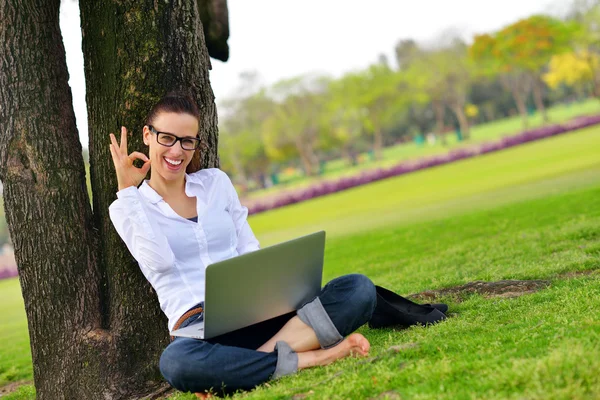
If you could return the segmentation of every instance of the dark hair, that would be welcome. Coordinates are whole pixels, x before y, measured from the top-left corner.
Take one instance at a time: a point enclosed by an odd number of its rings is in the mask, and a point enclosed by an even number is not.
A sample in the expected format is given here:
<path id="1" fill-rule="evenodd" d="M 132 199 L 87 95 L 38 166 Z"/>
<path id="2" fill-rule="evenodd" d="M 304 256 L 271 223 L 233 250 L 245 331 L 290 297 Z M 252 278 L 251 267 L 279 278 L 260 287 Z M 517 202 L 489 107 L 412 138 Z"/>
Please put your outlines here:
<path id="1" fill-rule="evenodd" d="M 152 125 L 154 121 L 160 113 L 165 112 L 189 114 L 195 117 L 198 121 L 199 127 L 201 121 L 199 108 L 196 103 L 190 95 L 184 92 L 175 91 L 168 93 L 159 100 L 152 108 L 148 114 L 145 123 L 148 125 Z M 201 150 L 204 146 L 200 146 L 195 152 L 190 163 L 186 169 L 187 174 L 195 172 L 201 169 Z"/>

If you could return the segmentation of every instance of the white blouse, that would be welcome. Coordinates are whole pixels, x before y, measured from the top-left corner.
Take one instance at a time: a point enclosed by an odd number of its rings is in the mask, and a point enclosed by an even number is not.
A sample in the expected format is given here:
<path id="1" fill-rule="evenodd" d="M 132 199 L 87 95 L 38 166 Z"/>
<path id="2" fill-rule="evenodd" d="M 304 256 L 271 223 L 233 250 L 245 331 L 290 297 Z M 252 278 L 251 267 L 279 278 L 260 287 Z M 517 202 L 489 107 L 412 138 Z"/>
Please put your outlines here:
<path id="1" fill-rule="evenodd" d="M 109 207 L 110 220 L 133 256 L 138 262 L 142 272 L 157 292 L 161 308 L 169 320 L 169 330 L 173 329 L 176 322 L 188 309 L 205 300 L 205 269 L 210 264 L 259 249 L 259 244 L 247 221 L 247 208 L 241 205 L 235 189 L 228 176 L 219 169 L 212 168 L 185 175 L 185 191 L 188 196 L 197 198 L 198 223 L 180 217 L 145 180 L 139 188 L 131 186 L 118 192 L 117 199 Z"/>

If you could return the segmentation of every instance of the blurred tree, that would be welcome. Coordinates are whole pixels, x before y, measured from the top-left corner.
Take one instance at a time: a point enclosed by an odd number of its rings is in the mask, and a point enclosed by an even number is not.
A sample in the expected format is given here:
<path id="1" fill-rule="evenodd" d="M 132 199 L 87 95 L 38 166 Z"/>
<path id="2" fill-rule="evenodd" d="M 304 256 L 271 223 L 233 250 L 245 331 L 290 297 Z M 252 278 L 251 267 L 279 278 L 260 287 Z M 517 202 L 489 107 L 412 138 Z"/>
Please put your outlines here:
<path id="1" fill-rule="evenodd" d="M 555 61 L 561 64 L 577 62 L 577 65 L 571 65 L 585 75 L 584 68 L 578 61 L 583 59 L 588 65 L 589 70 L 591 73 L 591 80 L 593 84 L 593 92 L 596 97 L 600 97 L 600 66 L 597 59 L 600 55 L 600 0 L 576 0 L 573 5 L 568 21 L 572 22 L 574 31 L 572 43 L 578 60 L 572 60 L 564 59 L 562 61 Z M 562 77 L 566 78 L 563 73 L 569 73 L 563 70 Z"/>
<path id="2" fill-rule="evenodd" d="M 365 111 L 355 107 L 349 107 L 347 104 L 346 91 L 344 87 L 336 81 L 330 81 L 326 95 L 324 113 L 323 117 L 325 120 L 324 126 L 328 127 L 320 137 L 320 148 L 325 151 L 340 150 L 340 154 L 346 158 L 352 166 L 357 163 L 355 145 L 362 134 L 363 124 L 363 117 L 360 112 Z"/>
<path id="3" fill-rule="evenodd" d="M 429 54 L 424 53 L 417 59 L 411 61 L 410 68 L 403 72 L 406 80 L 410 83 L 409 90 L 412 94 L 411 105 L 410 103 L 409 114 L 412 110 L 413 115 L 417 113 L 424 113 L 426 109 L 422 108 L 424 104 L 430 104 L 432 109 L 435 122 L 435 132 L 445 145 L 445 136 L 446 131 L 445 124 L 444 88 L 439 86 L 437 77 L 434 75 L 433 70 L 429 65 L 427 60 Z"/>
<path id="4" fill-rule="evenodd" d="M 403 39 L 398 42 L 395 47 L 395 53 L 396 61 L 398 66 L 398 70 L 402 71 L 406 71 L 410 67 L 412 63 L 420 54 L 422 50 L 421 50 L 416 41 L 412 39 Z"/>
<path id="5" fill-rule="evenodd" d="M 531 79 L 525 72 L 518 69 L 513 68 L 505 63 L 504 57 L 500 50 L 498 41 L 492 35 L 486 34 L 475 36 L 473 44 L 469 47 L 469 55 L 475 62 L 476 70 L 479 75 L 491 80 L 498 79 L 502 82 L 503 86 L 511 93 L 518 111 L 522 119 L 522 125 L 524 129 L 528 127 L 528 116 L 526 104 L 526 100 L 531 90 Z"/>
<path id="6" fill-rule="evenodd" d="M 525 126 L 527 110 L 525 104 L 526 97 L 524 88 L 533 90 L 534 101 L 538 110 L 542 115 L 544 121 L 548 120 L 543 98 L 544 82 L 542 78 L 544 70 L 553 55 L 568 51 L 574 32 L 573 27 L 557 19 L 541 15 L 535 15 L 516 22 L 505 27 L 493 36 L 487 35 L 476 36 L 473 44 L 470 49 L 472 57 L 481 64 L 483 69 L 496 74 L 502 73 L 502 79 L 513 94 Z"/>
<path id="7" fill-rule="evenodd" d="M 503 60 L 504 65 L 507 69 L 520 70 L 528 74 L 531 80 L 535 104 L 538 110 L 542 115 L 544 121 L 548 120 L 543 98 L 544 83 L 542 78 L 545 68 L 550 61 L 553 55 L 568 51 L 570 42 L 574 33 L 572 27 L 557 19 L 541 15 L 535 15 L 516 22 L 499 31 L 496 35 L 498 56 Z"/>
<path id="8" fill-rule="evenodd" d="M 324 93 L 327 88 L 328 80 L 320 76 L 302 76 L 278 82 L 271 90 L 270 95 L 275 103 L 273 111 L 265 121 L 262 127 L 262 132 L 266 153 L 271 158 L 278 161 L 286 161 L 296 157 L 300 157 L 306 175 L 315 175 L 319 170 L 319 160 L 315 150 L 318 146 L 319 136 L 323 129 L 324 120 L 322 111 L 324 104 Z"/>
<path id="9" fill-rule="evenodd" d="M 117 2 L 80 1 L 90 140 L 89 152 L 93 198 L 93 209 L 86 188 L 84 163 L 73 110 L 63 43 L 59 27 L 59 0 L 0 0 L 0 121 L 11 121 L 0 127 L 0 179 L 4 184 L 4 201 L 11 237 L 14 243 L 30 337 L 37 399 L 131 399 L 163 393 L 166 386 L 158 370 L 160 352 L 168 343 L 167 324 L 154 293 L 109 220 L 108 206 L 115 198 L 117 183 L 109 151 L 108 133 L 124 125 L 130 129 L 129 150 L 142 150 L 141 130 L 147 111 L 166 91 L 177 89 L 187 89 L 202 108 L 201 138 L 209 145 L 202 158 L 202 167 L 217 166 L 217 117 L 208 77 L 210 63 L 196 2 L 173 3 L 125 0 Z"/>
<path id="10" fill-rule="evenodd" d="M 423 77 L 417 69 L 410 67 L 422 57 L 425 50 L 419 47 L 418 43 L 412 39 L 403 39 L 398 42 L 395 47 L 395 54 L 399 72 L 409 84 L 407 89 L 412 94 L 406 112 L 406 121 L 409 132 L 419 135 L 424 134 L 434 127 L 432 121 L 435 121 L 433 108 L 429 96 L 425 93 L 424 86 Z"/>
<path id="11" fill-rule="evenodd" d="M 471 102 L 477 106 L 480 110 L 478 122 L 485 122 L 494 120 L 498 118 L 509 116 L 514 107 L 514 100 L 511 94 L 505 87 L 499 78 L 493 79 L 479 78 L 471 83 L 469 98 Z"/>
<path id="12" fill-rule="evenodd" d="M 433 52 L 425 59 L 429 60 L 431 71 L 430 79 L 436 84 L 443 88 L 443 93 L 440 100 L 453 112 L 458 122 L 463 138 L 470 139 L 470 131 L 469 122 L 465 112 L 466 105 L 472 77 L 472 67 L 471 62 L 467 56 L 467 47 L 460 39 L 455 39 L 450 45 L 444 48 Z"/>
<path id="13" fill-rule="evenodd" d="M 597 94 L 597 90 L 598 84 L 595 71 L 600 67 L 600 56 L 597 54 L 591 54 L 586 51 L 582 51 L 578 53 L 573 52 L 556 55 L 551 59 L 547 73 L 542 77 L 548 86 L 554 89 L 563 84 L 575 88 L 581 97 L 589 86 L 591 92 Z"/>
<path id="14" fill-rule="evenodd" d="M 0 247 L 5 244 L 10 242 L 10 237 L 8 227 L 4 218 L 0 218 Z"/>
<path id="15" fill-rule="evenodd" d="M 267 156 L 261 135 L 262 125 L 273 112 L 274 104 L 272 100 L 266 96 L 265 90 L 261 88 L 258 92 L 246 94 L 246 97 L 232 99 L 223 104 L 221 110 L 224 115 L 220 122 L 219 144 L 220 148 L 220 161 L 224 170 L 233 170 L 237 181 L 245 188 L 249 188 L 249 178 L 253 179 L 260 187 L 266 187 L 266 178 L 270 170 L 270 161 Z M 244 93 L 243 89 L 238 93 Z"/>
<path id="16" fill-rule="evenodd" d="M 354 115 L 361 116 L 364 131 L 373 136 L 373 151 L 376 159 L 381 159 L 384 140 L 384 130 L 390 126 L 394 120 L 394 116 L 397 112 L 408 104 L 408 93 L 404 88 L 408 86 L 402 75 L 391 69 L 387 65 L 375 64 L 362 71 L 346 74 L 335 83 L 339 86 L 339 91 L 346 100 L 346 107 L 353 110 Z"/>
<path id="17" fill-rule="evenodd" d="M 440 136 L 443 143 L 445 142 L 444 135 L 446 131 L 445 124 L 445 108 L 450 109 L 455 115 L 464 138 L 468 139 L 470 135 L 469 122 L 464 112 L 471 81 L 471 63 L 467 56 L 466 45 L 456 38 L 445 47 L 420 52 L 418 56 L 411 60 L 410 67 L 406 72 L 414 95 L 421 92 L 421 102 L 426 99 L 431 102 L 436 122 L 436 133 Z"/>

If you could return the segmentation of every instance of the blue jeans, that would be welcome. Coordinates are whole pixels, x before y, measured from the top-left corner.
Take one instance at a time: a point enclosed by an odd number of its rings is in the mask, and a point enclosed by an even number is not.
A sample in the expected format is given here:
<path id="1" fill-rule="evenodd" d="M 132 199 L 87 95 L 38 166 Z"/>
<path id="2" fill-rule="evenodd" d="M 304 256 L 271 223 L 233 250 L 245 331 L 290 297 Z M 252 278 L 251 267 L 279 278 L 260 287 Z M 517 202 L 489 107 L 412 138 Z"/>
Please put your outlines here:
<path id="1" fill-rule="evenodd" d="M 262 383 L 297 371 L 298 359 L 296 353 L 283 341 L 278 342 L 274 352 L 268 353 L 255 350 L 273 337 L 295 314 L 314 330 L 322 348 L 333 347 L 342 341 L 344 337 L 369 321 L 377 303 L 375 287 L 369 279 L 363 275 L 353 274 L 337 278 L 329 282 L 321 291 L 318 297 L 306 304 L 297 311 L 211 339 L 203 340 L 178 337 L 167 346 L 160 359 L 160 370 L 165 379 L 174 387 L 185 392 L 201 392 L 211 390 L 220 394 L 228 394 L 240 390 L 249 390 Z M 184 327 L 197 320 L 198 316 L 193 316 L 182 322 Z"/>

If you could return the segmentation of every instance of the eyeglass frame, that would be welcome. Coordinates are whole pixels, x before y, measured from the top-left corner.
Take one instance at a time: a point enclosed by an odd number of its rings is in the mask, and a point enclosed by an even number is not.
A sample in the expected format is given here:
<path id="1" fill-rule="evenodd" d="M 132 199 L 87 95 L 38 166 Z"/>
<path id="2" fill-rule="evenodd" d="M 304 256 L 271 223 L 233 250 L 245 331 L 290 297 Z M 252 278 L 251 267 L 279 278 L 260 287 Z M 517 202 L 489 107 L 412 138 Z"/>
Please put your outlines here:
<path id="1" fill-rule="evenodd" d="M 200 138 L 196 137 L 179 137 L 173 134 L 173 133 L 158 131 L 151 125 L 147 125 L 150 132 L 156 135 L 157 141 L 160 145 L 167 147 L 172 147 L 179 141 L 182 149 L 186 151 L 194 151 L 200 148 L 204 144 Z M 175 141 L 170 145 L 165 144 L 160 142 L 158 138 L 160 134 L 167 135 L 175 138 Z M 192 140 L 198 143 L 196 147 L 192 149 L 188 149 L 183 146 L 183 140 Z"/>

